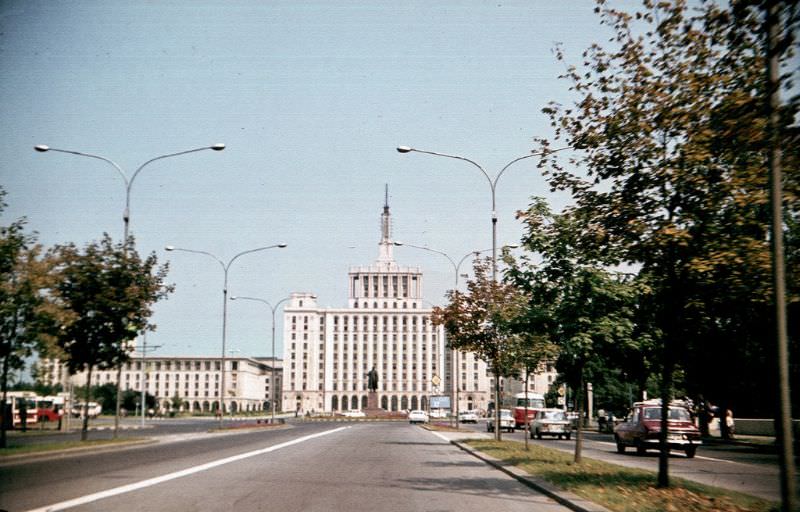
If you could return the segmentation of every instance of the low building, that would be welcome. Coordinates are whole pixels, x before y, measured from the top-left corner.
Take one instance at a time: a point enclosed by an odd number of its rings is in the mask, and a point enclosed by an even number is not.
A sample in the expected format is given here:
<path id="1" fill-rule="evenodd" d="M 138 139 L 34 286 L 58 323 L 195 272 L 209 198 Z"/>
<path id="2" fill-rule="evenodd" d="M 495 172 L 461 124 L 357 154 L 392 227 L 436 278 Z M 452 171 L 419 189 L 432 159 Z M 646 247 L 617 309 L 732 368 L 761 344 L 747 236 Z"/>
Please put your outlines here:
<path id="1" fill-rule="evenodd" d="M 133 352 L 131 360 L 123 366 L 121 376 L 121 390 L 145 391 L 156 398 L 161 411 L 169 411 L 176 408 L 174 404 L 179 403 L 177 410 L 188 412 L 210 412 L 219 409 L 220 367 L 220 357 L 174 356 L 144 356 Z M 282 361 L 278 359 L 257 357 L 229 357 L 225 360 L 227 396 L 225 400 L 225 412 L 265 411 L 270 408 L 271 396 L 274 392 L 278 398 L 282 384 Z M 59 384 L 64 388 L 86 385 L 86 373 L 82 372 L 70 377 L 65 365 L 56 360 L 41 360 L 37 377 L 44 383 L 51 385 Z M 116 384 L 118 370 L 94 370 L 92 380 L 92 385 Z M 275 384 L 271 383 L 274 366 Z M 275 404 L 280 410 L 280 400 Z"/>

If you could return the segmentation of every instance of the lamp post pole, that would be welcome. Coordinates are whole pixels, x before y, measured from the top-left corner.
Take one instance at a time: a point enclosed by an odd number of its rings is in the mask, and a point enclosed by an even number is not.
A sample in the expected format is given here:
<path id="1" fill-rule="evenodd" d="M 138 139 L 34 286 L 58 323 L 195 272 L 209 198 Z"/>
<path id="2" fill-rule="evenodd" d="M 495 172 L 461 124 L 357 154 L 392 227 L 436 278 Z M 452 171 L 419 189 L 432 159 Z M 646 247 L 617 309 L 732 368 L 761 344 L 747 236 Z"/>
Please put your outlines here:
<path id="1" fill-rule="evenodd" d="M 161 155 L 150 159 L 146 161 L 137 168 L 129 178 L 121 166 L 109 158 L 102 156 L 78 151 L 53 148 L 46 145 L 38 145 L 34 146 L 35 151 L 40 152 L 48 152 L 52 151 L 101 160 L 111 165 L 120 175 L 124 181 L 125 189 L 125 208 L 123 212 L 124 231 L 123 238 L 123 246 L 126 256 L 129 247 L 128 240 L 129 235 L 130 213 L 130 199 L 132 186 L 136 178 L 144 167 L 155 161 L 163 159 L 206 150 L 221 151 L 225 149 L 225 144 L 218 143 L 210 146 L 206 146 L 168 154 Z M 117 372 L 117 388 L 115 418 L 114 435 L 115 439 L 118 435 L 121 394 L 121 379 L 122 365 L 120 362 Z"/>
<path id="2" fill-rule="evenodd" d="M 545 152 L 536 152 L 516 158 L 507 163 L 497 174 L 494 178 L 478 163 L 470 159 L 461 156 L 416 149 L 408 146 L 399 146 L 395 149 L 400 153 L 404 153 L 414 152 L 454 159 L 467 162 L 476 167 L 486 178 L 490 186 L 492 205 L 491 217 L 492 229 L 492 281 L 497 282 L 497 223 L 496 200 L 496 189 L 497 183 L 501 177 L 509 167 L 522 160 L 562 150 L 568 148 L 562 148 Z M 497 413 L 495 418 L 496 422 L 496 429 L 495 436 L 498 441 L 501 437 L 499 425 L 500 392 L 499 375 L 497 369 L 494 369 L 495 377 L 495 401 Z"/>
<path id="3" fill-rule="evenodd" d="M 226 263 L 211 253 L 204 251 L 180 248 L 172 246 L 166 246 L 164 250 L 171 251 L 180 251 L 205 255 L 210 257 L 219 263 L 222 267 L 224 276 L 223 293 L 222 343 L 221 360 L 221 365 L 220 369 L 221 375 L 219 421 L 220 428 L 222 427 L 225 410 L 224 406 L 225 396 L 225 373 L 226 351 L 226 339 L 227 311 L 228 273 L 231 266 L 237 259 L 243 255 L 273 248 L 284 248 L 288 245 L 282 242 L 278 244 L 261 247 L 240 252 L 234 256 Z"/>
<path id="4" fill-rule="evenodd" d="M 144 428 L 145 424 L 145 411 L 146 399 L 147 377 L 148 373 L 146 365 L 146 354 L 148 350 L 154 351 L 162 346 L 159 345 L 148 347 L 147 342 L 146 333 L 142 335 L 143 341 L 141 360 L 141 379 L 142 383 L 141 398 L 141 427 Z"/>
<path id="5" fill-rule="evenodd" d="M 458 291 L 459 272 L 461 266 L 470 255 L 477 257 L 480 253 L 491 251 L 494 249 L 488 249 L 476 251 L 472 251 L 464 255 L 457 264 L 451 256 L 443 251 L 427 247 L 395 241 L 394 246 L 406 246 L 435 253 L 444 256 L 450 262 L 453 267 L 455 276 L 454 285 L 454 291 Z M 458 367 L 459 362 L 458 357 L 459 351 L 453 348 L 453 373 L 452 380 L 455 390 L 454 394 L 455 410 L 455 421 L 457 426 L 459 413 L 459 398 L 460 390 L 459 375 L 460 371 Z M 517 248 L 517 245 L 510 244 L 503 246 L 509 248 Z"/>
<path id="6" fill-rule="evenodd" d="M 284 302 L 290 299 L 290 296 L 277 301 L 274 306 L 268 301 L 264 299 L 254 297 L 238 296 L 232 296 L 229 300 L 248 300 L 260 302 L 267 305 L 270 308 L 272 320 L 271 327 L 272 356 L 270 392 L 271 397 L 270 401 L 271 409 L 271 423 L 275 424 L 275 389 L 276 385 L 275 374 L 276 357 L 275 352 L 275 320 L 277 308 Z"/>
<path id="7" fill-rule="evenodd" d="M 460 160 L 467 162 L 479 169 L 481 173 L 485 176 L 490 186 L 492 205 L 491 215 L 492 231 L 492 277 L 495 282 L 497 279 L 497 223 L 496 200 L 496 189 L 497 183 L 506 170 L 514 164 L 522 160 L 546 154 L 545 152 L 541 152 L 533 153 L 516 158 L 505 165 L 497 174 L 494 178 L 490 177 L 489 173 L 479 164 L 472 160 L 461 156 L 454 155 L 417 149 L 406 146 L 399 146 L 395 149 L 400 153 L 404 153 L 414 152 Z M 546 152 L 549 153 L 560 151 L 567 148 L 562 148 Z"/>

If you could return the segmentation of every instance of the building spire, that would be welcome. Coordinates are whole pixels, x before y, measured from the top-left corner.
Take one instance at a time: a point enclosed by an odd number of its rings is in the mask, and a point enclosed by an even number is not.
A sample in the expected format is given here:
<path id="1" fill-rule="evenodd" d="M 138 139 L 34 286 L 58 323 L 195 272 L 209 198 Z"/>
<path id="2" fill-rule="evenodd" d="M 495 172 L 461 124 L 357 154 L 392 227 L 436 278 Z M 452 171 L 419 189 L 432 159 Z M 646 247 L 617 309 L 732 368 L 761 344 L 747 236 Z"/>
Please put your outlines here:
<path id="1" fill-rule="evenodd" d="M 393 243 L 391 239 L 391 223 L 388 199 L 388 183 L 385 186 L 385 202 L 382 215 L 381 216 L 381 240 L 379 246 L 379 254 L 378 263 L 393 263 Z"/>

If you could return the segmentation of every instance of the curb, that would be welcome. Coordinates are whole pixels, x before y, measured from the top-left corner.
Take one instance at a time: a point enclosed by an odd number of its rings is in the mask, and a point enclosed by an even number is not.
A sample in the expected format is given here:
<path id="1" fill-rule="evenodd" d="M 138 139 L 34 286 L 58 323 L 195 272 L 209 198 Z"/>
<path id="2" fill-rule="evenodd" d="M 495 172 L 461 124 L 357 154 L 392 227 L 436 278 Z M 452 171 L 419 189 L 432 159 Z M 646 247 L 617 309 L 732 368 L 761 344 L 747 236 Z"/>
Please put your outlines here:
<path id="1" fill-rule="evenodd" d="M 580 497 L 570 492 L 562 490 L 540 478 L 529 475 L 522 470 L 482 452 L 473 449 L 467 445 L 453 439 L 450 443 L 508 475 L 525 485 L 547 496 L 560 504 L 577 512 L 610 512 L 610 510 L 600 505 Z"/>
<path id="2" fill-rule="evenodd" d="M 46 451 L 21 454 L 7 455 L 0 457 L 0 467 L 13 465 L 19 462 L 29 462 L 60 458 L 87 453 L 93 454 L 114 451 L 120 451 L 134 448 L 145 445 L 154 444 L 158 442 L 148 438 L 110 444 L 83 446 Z"/>

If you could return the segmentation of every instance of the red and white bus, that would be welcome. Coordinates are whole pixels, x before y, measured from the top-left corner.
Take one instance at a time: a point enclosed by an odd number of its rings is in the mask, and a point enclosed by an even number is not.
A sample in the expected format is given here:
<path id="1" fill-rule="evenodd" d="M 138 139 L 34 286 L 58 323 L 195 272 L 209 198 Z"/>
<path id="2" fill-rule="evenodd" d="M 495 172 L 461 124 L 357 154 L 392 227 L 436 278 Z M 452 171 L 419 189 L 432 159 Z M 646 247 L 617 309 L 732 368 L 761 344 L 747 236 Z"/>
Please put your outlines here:
<path id="1" fill-rule="evenodd" d="M 39 422 L 58 422 L 61 418 L 64 412 L 65 397 L 61 396 L 46 396 L 44 397 L 36 397 L 37 417 Z"/>
<path id="2" fill-rule="evenodd" d="M 545 402 L 544 395 L 540 393 L 527 392 L 529 393 L 517 393 L 513 398 L 512 408 L 515 424 L 515 428 L 524 428 L 526 423 L 530 423 L 535 415 L 537 411 L 545 408 Z M 527 399 L 527 408 L 526 405 L 526 397 Z M 527 421 L 526 418 L 526 410 L 527 412 Z"/>
<path id="3" fill-rule="evenodd" d="M 26 391 L 8 391 L 6 399 L 6 403 L 11 405 L 11 414 L 13 419 L 12 428 L 21 428 L 23 425 L 23 410 L 25 419 L 24 424 L 26 428 L 37 424 L 37 417 L 36 396 L 34 392 Z M 3 411 L 0 411 L 0 416 L 2 416 Z M 4 419 L 0 418 L 0 421 L 5 421 Z"/>
<path id="4" fill-rule="evenodd" d="M 544 394 L 531 392 L 526 393 L 522 392 L 511 396 L 507 396 L 503 397 L 502 402 L 503 408 L 511 410 L 514 418 L 515 428 L 524 428 L 526 421 L 526 396 L 527 398 L 527 423 L 531 421 L 537 411 L 545 408 Z M 488 416 L 493 415 L 494 402 L 490 401 L 488 405 Z"/>

